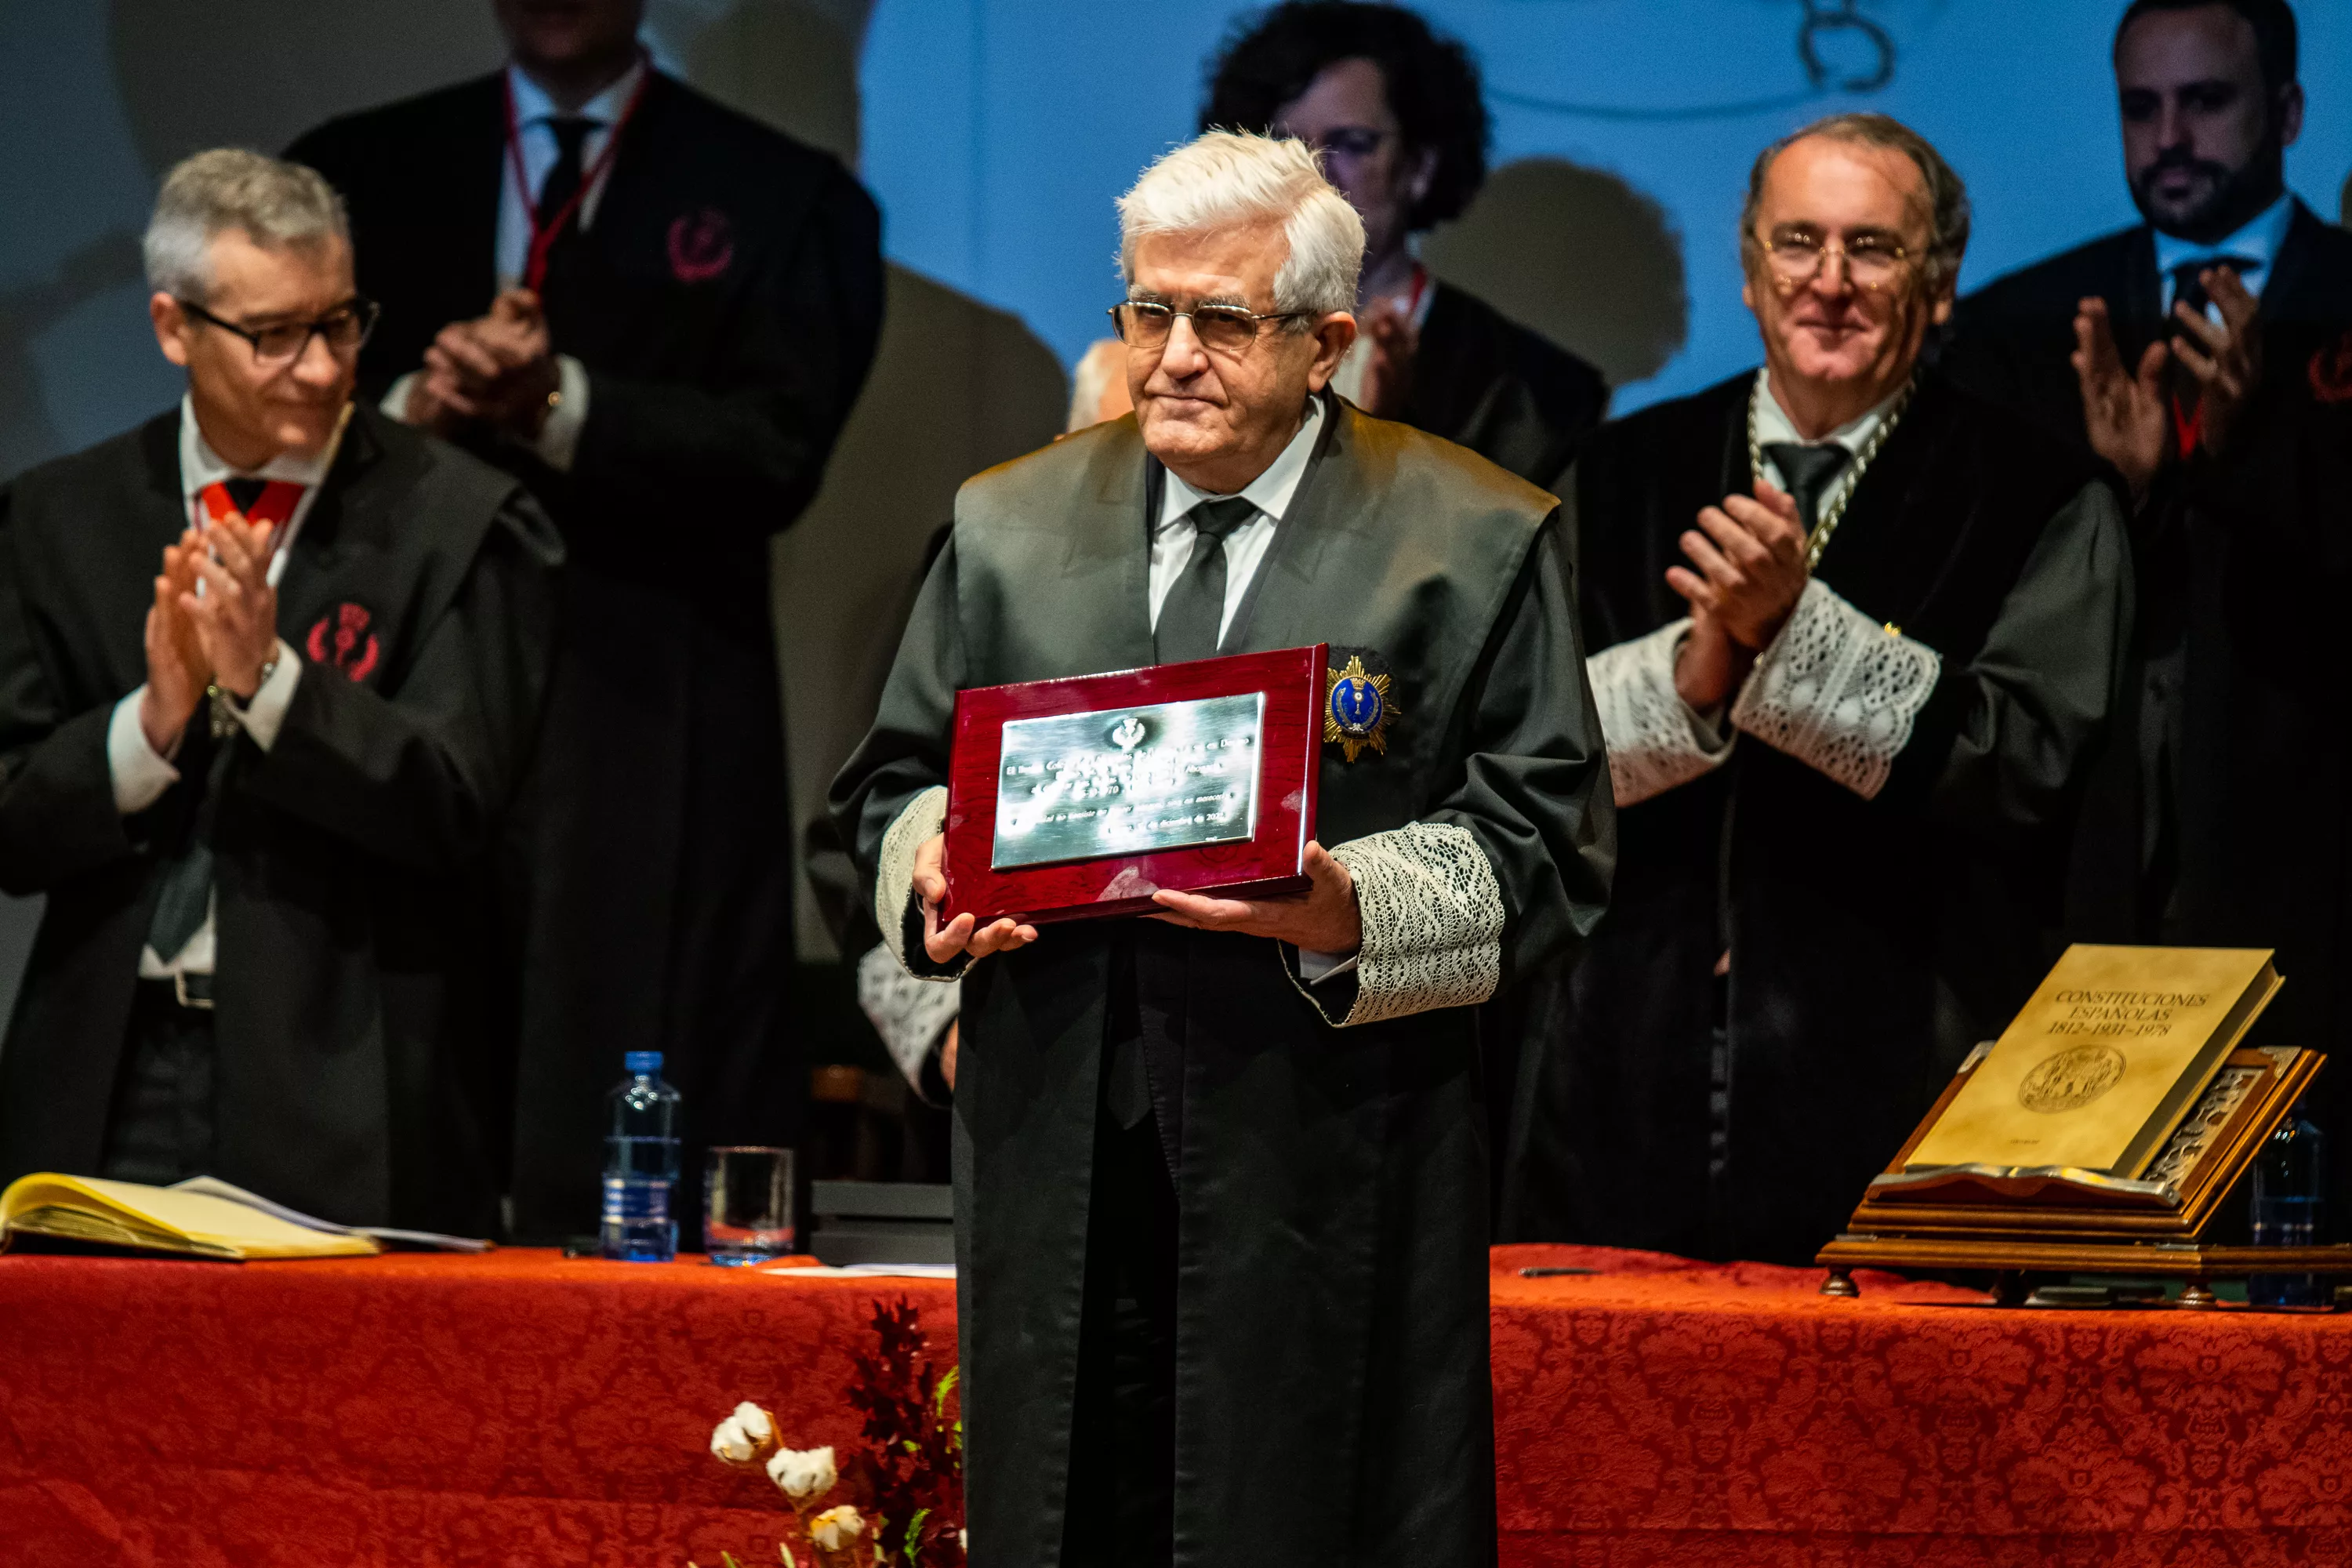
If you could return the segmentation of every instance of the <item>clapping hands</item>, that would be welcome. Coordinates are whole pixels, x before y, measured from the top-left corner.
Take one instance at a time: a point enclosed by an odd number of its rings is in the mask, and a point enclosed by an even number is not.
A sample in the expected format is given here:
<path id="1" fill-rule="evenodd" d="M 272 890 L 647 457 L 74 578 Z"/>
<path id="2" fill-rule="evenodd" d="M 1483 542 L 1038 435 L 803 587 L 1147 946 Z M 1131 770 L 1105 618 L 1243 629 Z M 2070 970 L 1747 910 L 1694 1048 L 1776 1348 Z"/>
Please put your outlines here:
<path id="1" fill-rule="evenodd" d="M 469 426 L 482 426 L 523 441 L 536 440 L 561 380 L 541 300 L 530 289 L 516 288 L 501 291 L 486 316 L 445 326 L 425 353 L 424 368 L 410 391 L 406 421 L 451 436 Z"/>
<path id="2" fill-rule="evenodd" d="M 186 724 L 212 685 L 247 701 L 255 694 L 277 645 L 277 596 L 268 578 L 273 526 L 249 522 L 233 511 L 201 531 L 191 526 L 164 552 L 143 634 L 148 679 L 139 712 L 142 732 L 155 754 L 168 757 L 176 751 Z"/>
<path id="3" fill-rule="evenodd" d="M 2136 500 L 2144 498 L 2165 459 L 2173 432 L 2164 371 L 2175 358 L 2199 384 L 2198 438 L 2200 445 L 2218 455 L 2229 446 L 2243 409 L 2260 383 L 2263 366 L 2258 302 L 2231 267 L 2216 267 L 2204 271 L 2199 279 L 2223 318 L 2219 325 L 2184 301 L 2176 303 L 2171 324 L 2174 337 L 2151 343 L 2128 372 L 2121 361 L 2106 301 L 2090 297 L 2079 302 L 2072 362 L 2077 374 L 2091 445 L 2126 478 Z"/>
<path id="4" fill-rule="evenodd" d="M 1793 499 L 1759 478 L 1754 498 L 1735 495 L 1698 513 L 1698 528 L 1686 531 L 1679 542 L 1692 566 L 1671 566 L 1665 574 L 1669 587 L 1690 604 L 1693 626 L 1676 661 L 1676 691 L 1693 710 L 1708 712 L 1731 699 L 1758 653 L 1771 643 L 1792 613 L 1810 575 L 1806 559 L 1807 536 Z"/>

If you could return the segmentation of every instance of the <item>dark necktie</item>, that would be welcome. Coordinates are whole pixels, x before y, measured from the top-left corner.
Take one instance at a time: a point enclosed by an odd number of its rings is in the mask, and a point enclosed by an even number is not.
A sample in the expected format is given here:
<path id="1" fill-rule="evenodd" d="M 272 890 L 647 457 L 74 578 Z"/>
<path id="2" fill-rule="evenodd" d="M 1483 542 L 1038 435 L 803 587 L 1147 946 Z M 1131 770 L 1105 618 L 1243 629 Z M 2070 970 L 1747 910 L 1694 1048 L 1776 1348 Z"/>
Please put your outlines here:
<path id="1" fill-rule="evenodd" d="M 2175 305 L 2186 304 L 2198 315 L 2205 315 L 2211 298 L 2199 276 L 2208 270 L 2227 268 L 2242 279 L 2261 268 L 2261 263 L 2253 258 L 2233 256 L 2213 256 L 2180 264 L 2171 270 Z"/>
<path id="2" fill-rule="evenodd" d="M 214 857 L 210 843 L 212 826 L 233 746 L 231 742 L 213 740 L 202 705 L 186 728 L 178 763 L 184 779 L 194 779 L 200 793 L 185 822 L 184 838 L 165 858 L 158 877 L 158 894 L 146 943 L 168 965 L 203 926 L 209 914 L 214 880 Z"/>
<path id="3" fill-rule="evenodd" d="M 249 477 L 231 477 L 219 481 L 236 511 L 250 520 L 269 482 L 264 479 Z"/>
<path id="4" fill-rule="evenodd" d="M 1789 485 L 1789 492 L 1796 501 L 1802 522 L 1809 534 L 1819 525 L 1822 505 L 1852 458 L 1843 444 L 1830 442 L 1819 444 L 1771 443 L 1762 449 Z"/>
<path id="5" fill-rule="evenodd" d="M 1163 601 L 1155 631 L 1155 658 L 1161 664 L 1214 657 L 1219 645 L 1228 584 L 1225 539 L 1257 514 L 1257 507 L 1246 499 L 1236 497 L 1198 504 L 1190 514 L 1197 532 L 1189 562 Z"/>
<path id="6" fill-rule="evenodd" d="M 2178 306 L 2186 305 L 2200 317 L 2207 316 L 2211 300 L 2199 275 L 2210 269 L 2227 268 L 2242 279 L 2260 268 L 2261 263 L 2252 258 L 2233 256 L 2213 256 L 2182 263 L 2170 269 L 2175 310 L 2167 314 L 2168 336 L 2179 339 L 2188 334 L 2178 320 Z M 2170 393 L 2171 412 L 2179 456 L 2186 459 L 2201 443 L 2202 383 L 2177 359 L 2168 365 L 2166 382 Z"/>
<path id="7" fill-rule="evenodd" d="M 544 233 L 562 218 L 562 228 L 549 245 L 549 266 L 551 270 L 557 258 L 578 237 L 580 215 L 575 211 L 566 216 L 565 208 L 580 192 L 583 180 L 585 142 L 599 122 L 583 116 L 558 115 L 548 122 L 557 142 L 559 155 L 541 184 L 536 208 L 539 230 Z"/>

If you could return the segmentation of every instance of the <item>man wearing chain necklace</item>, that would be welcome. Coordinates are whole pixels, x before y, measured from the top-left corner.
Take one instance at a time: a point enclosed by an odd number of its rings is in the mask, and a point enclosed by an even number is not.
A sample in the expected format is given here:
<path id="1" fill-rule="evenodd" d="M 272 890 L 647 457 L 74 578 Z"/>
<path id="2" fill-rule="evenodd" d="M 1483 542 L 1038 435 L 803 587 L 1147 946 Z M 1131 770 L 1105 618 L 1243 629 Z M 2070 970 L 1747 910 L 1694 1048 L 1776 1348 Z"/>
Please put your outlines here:
<path id="1" fill-rule="evenodd" d="M 1825 120 L 1769 148 L 1753 167 L 1742 223 L 1745 297 L 1760 326 L 1765 368 L 1605 427 L 1560 486 L 1580 539 L 1590 665 L 1622 817 L 1617 895 L 1573 981 L 1570 1032 L 1549 1058 L 1516 1146 L 1505 1217 L 1514 1233 L 1708 1256 L 1804 1262 L 1834 1233 L 1973 1043 L 1996 1034 L 2050 960 L 2074 801 L 2115 702 L 2132 610 L 2121 501 L 2090 458 L 1956 390 L 1918 362 L 1927 333 L 1948 317 L 1969 221 L 1963 184 L 1923 138 L 1881 115 Z"/>

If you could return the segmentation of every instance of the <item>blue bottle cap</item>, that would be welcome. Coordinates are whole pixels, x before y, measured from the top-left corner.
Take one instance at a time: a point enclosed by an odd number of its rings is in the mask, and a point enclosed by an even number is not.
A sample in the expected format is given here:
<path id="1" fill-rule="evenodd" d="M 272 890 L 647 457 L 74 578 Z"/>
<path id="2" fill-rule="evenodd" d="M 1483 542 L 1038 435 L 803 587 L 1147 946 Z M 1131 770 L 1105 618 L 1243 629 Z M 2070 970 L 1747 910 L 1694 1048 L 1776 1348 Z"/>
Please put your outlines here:
<path id="1" fill-rule="evenodd" d="M 632 1051 L 625 1053 L 625 1069 L 635 1075 L 646 1075 L 657 1073 L 664 1064 L 664 1053 L 656 1051 Z"/>

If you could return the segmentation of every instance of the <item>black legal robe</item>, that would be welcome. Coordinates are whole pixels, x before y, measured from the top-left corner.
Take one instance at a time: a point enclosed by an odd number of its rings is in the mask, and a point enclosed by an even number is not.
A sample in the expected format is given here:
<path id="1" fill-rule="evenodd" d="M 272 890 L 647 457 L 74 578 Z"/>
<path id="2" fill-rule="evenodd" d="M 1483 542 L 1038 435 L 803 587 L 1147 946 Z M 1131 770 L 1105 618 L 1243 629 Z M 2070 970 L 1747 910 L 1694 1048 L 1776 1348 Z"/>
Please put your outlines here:
<path id="1" fill-rule="evenodd" d="M 2338 630 L 2352 585 L 2352 235 L 2321 221 L 2299 202 L 2260 300 L 2264 374 L 2224 459 L 2204 450 L 2160 473 L 2132 524 L 2142 614 L 2116 733 L 2095 775 L 2074 865 L 2070 927 L 2083 940 L 2272 948 L 2287 984 L 2252 1038 L 2346 1053 L 2352 1037 L 2352 739 L 2343 722 Z M 2141 227 L 2118 232 L 1997 280 L 1962 302 L 1944 362 L 1955 379 L 2086 447 L 2077 381 L 2068 359 L 2078 300 L 2105 299 L 2127 366 L 2163 329 L 2153 235 Z M 2318 1080 L 2308 1110 L 2340 1142 L 2352 1133 L 2352 1072 L 2339 1063 Z M 2352 1160 L 2335 1160 L 2336 1207 L 2352 1199 Z"/>
<path id="2" fill-rule="evenodd" d="M 1297 986 L 1278 943 L 1157 925 L 1186 984 L 1139 999 L 1181 1041 L 1175 1525 L 1178 1563 L 1487 1563 L 1494 1551 L 1485 1123 L 1475 1008 L 1449 1005 L 1336 1029 Z M 1221 650 L 1229 653 L 1329 642 L 1386 656 L 1397 712 L 1385 754 L 1323 747 L 1318 837 L 1328 847 L 1426 822 L 1466 830 L 1499 882 L 1501 984 L 1573 949 L 1605 899 L 1612 816 L 1553 500 L 1468 453 L 1331 399 L 1320 448 Z M 1117 921 L 1051 925 L 1030 949 L 978 962 L 965 975 L 954 1136 L 969 1525 L 975 1564 L 1035 1567 L 1059 1559 L 1097 1102 Z M 1133 416 L 1091 428 L 967 483 L 950 542 L 926 581 L 871 733 L 835 784 L 835 814 L 871 879 L 893 824 L 946 780 L 952 699 L 958 688 L 1066 677 L 1150 664 L 1148 459 Z"/>
<path id="3" fill-rule="evenodd" d="M 1401 421 L 1469 448 L 1531 483 L 1547 486 L 1566 466 L 1578 442 L 1600 423 L 1608 406 L 1609 388 L 1594 366 L 1504 316 L 1477 297 L 1445 282 L 1433 281 L 1430 306 L 1423 321 Z"/>
<path id="4" fill-rule="evenodd" d="M 620 139 L 592 226 L 560 248 L 544 289 L 555 349 L 587 367 L 591 405 L 572 471 L 557 475 L 511 444 L 481 448 L 523 478 L 563 531 L 569 552 L 559 663 L 514 844 L 522 1041 L 514 1200 L 519 1232 L 546 1237 L 593 1226 L 604 1130 L 603 1100 L 629 1049 L 663 1050 L 667 1077 L 683 1091 L 689 1177 L 708 1143 L 796 1142 L 806 1082 L 788 1006 L 793 931 L 791 831 L 780 687 L 771 619 L 769 541 L 805 509 L 873 356 L 882 304 L 877 216 L 869 197 L 832 157 L 771 131 L 655 71 Z M 414 368 L 439 328 L 489 307 L 506 127 L 501 80 L 495 75 L 324 125 L 289 152 L 328 175 L 350 204 L 362 289 L 385 308 L 362 362 L 362 384 L 378 392 Z M 691 1235 L 700 1196 L 689 1179 L 676 1211 Z"/>
<path id="5" fill-rule="evenodd" d="M 216 1175 L 341 1222 L 493 1233 L 507 1159 L 512 1041 L 495 1026 L 479 888 L 496 820 L 523 768 L 550 662 L 559 542 L 551 523 L 509 475 L 361 407 L 293 545 L 279 586 L 279 636 L 307 660 L 282 729 L 268 753 L 237 734 L 216 816 Z M 125 435 L 23 474 L 0 493 L 0 887 L 49 900 L 0 1060 L 0 1183 L 32 1170 L 97 1171 L 163 859 L 188 807 L 187 780 L 131 818 L 117 812 L 105 747 L 113 705 L 145 680 L 143 627 L 163 552 L 185 525 L 175 411 Z"/>
<path id="6" fill-rule="evenodd" d="M 2116 501 L 2089 461 L 1928 374 L 1858 487 L 1815 575 L 1857 609 L 1937 652 L 1941 669 L 1879 792 L 1870 798 L 1747 733 L 1719 767 L 1619 811 L 1619 864 L 1612 903 L 1572 979 L 1567 1035 L 1543 1067 L 1512 1181 L 1520 1237 L 1662 1249 L 1696 1257 L 1804 1263 L 1832 1237 L 1975 1042 L 1996 1036 L 2052 959 L 2067 831 L 2084 764 L 2107 719 L 2128 622 L 2128 584 Z M 1752 489 L 1746 426 L 1752 373 L 1610 425 L 1588 443 L 1565 487 L 1580 541 L 1586 640 L 1597 651 L 1656 630 L 1688 614 L 1664 579 L 1700 508 Z"/>

